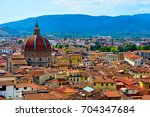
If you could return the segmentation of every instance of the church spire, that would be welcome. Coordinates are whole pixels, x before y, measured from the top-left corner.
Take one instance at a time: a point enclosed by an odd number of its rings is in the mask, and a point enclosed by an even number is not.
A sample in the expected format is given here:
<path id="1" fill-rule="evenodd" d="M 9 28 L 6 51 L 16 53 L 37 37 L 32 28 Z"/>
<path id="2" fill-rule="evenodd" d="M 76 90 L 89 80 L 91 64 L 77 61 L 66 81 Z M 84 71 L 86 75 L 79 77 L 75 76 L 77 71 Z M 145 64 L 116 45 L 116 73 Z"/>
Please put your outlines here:
<path id="1" fill-rule="evenodd" d="M 36 21 L 36 24 L 34 30 L 34 35 L 40 35 L 40 30 L 37 19 Z"/>

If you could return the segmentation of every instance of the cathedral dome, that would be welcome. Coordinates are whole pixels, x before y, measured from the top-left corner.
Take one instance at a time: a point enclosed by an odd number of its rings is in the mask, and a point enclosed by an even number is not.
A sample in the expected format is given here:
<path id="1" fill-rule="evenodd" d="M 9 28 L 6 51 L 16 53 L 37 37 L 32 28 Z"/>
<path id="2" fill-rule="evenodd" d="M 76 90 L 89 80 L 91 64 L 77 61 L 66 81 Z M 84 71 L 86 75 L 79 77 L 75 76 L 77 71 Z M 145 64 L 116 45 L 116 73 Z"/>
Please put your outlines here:
<path id="1" fill-rule="evenodd" d="M 34 35 L 32 36 L 31 36 L 25 40 L 22 46 L 22 50 L 27 51 L 51 51 L 51 46 L 48 40 L 42 36 L 40 35 Z"/>
<path id="2" fill-rule="evenodd" d="M 48 40 L 41 35 L 40 34 L 40 29 L 37 22 L 36 21 L 36 25 L 34 29 L 34 35 L 31 36 L 26 39 L 25 40 L 23 44 L 22 43 L 22 48 L 20 48 L 24 51 L 51 51 L 51 46 Z"/>

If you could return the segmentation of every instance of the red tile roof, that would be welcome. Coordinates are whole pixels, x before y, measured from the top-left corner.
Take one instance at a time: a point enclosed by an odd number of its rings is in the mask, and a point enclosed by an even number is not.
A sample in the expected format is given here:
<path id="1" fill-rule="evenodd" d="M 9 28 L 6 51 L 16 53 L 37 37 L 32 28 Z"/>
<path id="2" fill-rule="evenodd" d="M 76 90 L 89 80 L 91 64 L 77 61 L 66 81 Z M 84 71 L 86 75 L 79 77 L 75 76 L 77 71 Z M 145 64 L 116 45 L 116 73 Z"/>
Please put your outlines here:
<path id="1" fill-rule="evenodd" d="M 143 97 L 142 95 L 142 100 L 150 100 L 150 95 L 144 95 Z"/>
<path id="2" fill-rule="evenodd" d="M 145 77 L 147 78 L 143 78 L 141 81 L 141 82 L 146 83 L 150 83 L 150 77 Z"/>
<path id="3" fill-rule="evenodd" d="M 117 82 L 121 82 L 127 85 L 131 85 L 135 83 L 137 83 L 133 81 L 133 80 L 125 78 L 118 78 L 114 80 Z"/>
<path id="4" fill-rule="evenodd" d="M 26 39 L 22 45 L 22 50 L 29 51 L 36 51 L 34 50 L 39 51 L 51 51 L 51 46 L 48 40 L 45 38 L 39 35 L 34 35 Z"/>
<path id="5" fill-rule="evenodd" d="M 35 70 L 31 72 L 31 75 L 36 76 L 34 77 L 40 76 L 45 74 L 44 70 Z"/>
<path id="6" fill-rule="evenodd" d="M 137 73 L 142 72 L 150 72 L 150 68 L 135 68 L 131 69 L 131 70 Z"/>
<path id="7" fill-rule="evenodd" d="M 133 54 L 125 54 L 124 56 L 132 60 L 136 60 L 141 58 L 143 57 Z"/>
<path id="8" fill-rule="evenodd" d="M 12 64 L 17 65 L 27 65 L 27 61 L 25 60 L 11 60 Z"/>
<path id="9" fill-rule="evenodd" d="M 12 86 L 16 84 L 11 81 L 0 81 L 0 86 Z"/>
<path id="10" fill-rule="evenodd" d="M 73 88 L 65 86 L 61 86 L 61 87 L 57 89 L 64 93 L 76 93 L 77 91 Z"/>
<path id="11" fill-rule="evenodd" d="M 22 55 L 13 55 L 9 58 L 14 59 L 18 58 L 17 59 L 19 58 L 22 59 L 25 57 Z"/>
<path id="12" fill-rule="evenodd" d="M 107 92 L 103 92 L 105 96 L 106 95 L 108 97 L 112 97 L 110 98 L 116 97 L 120 97 L 121 99 L 121 96 L 119 92 L 115 91 L 105 91 Z"/>
<path id="13" fill-rule="evenodd" d="M 15 85 L 17 89 L 18 88 L 31 87 L 36 90 L 46 90 L 47 88 L 45 86 L 39 85 L 32 83 L 20 83 Z"/>
<path id="14" fill-rule="evenodd" d="M 115 83 L 112 79 L 108 78 L 105 79 L 101 78 L 97 78 L 92 80 L 94 81 L 92 82 L 97 83 Z"/>
<path id="15" fill-rule="evenodd" d="M 27 94 L 23 95 L 23 96 L 25 100 L 64 100 L 68 98 L 69 97 L 59 92 L 55 91 L 52 91 L 48 93 L 43 93 L 31 94 Z"/>

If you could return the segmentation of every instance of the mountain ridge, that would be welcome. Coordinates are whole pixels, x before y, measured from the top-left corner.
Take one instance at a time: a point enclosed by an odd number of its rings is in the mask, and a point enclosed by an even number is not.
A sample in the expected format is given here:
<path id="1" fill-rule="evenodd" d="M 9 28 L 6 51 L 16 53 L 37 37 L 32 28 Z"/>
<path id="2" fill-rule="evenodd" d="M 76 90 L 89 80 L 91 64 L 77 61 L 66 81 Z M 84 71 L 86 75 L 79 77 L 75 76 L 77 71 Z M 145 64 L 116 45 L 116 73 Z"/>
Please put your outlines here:
<path id="1" fill-rule="evenodd" d="M 36 17 L 32 17 L 22 20 L 0 24 L 0 27 L 6 27 L 10 29 L 17 31 L 15 32 L 20 32 L 20 35 L 22 32 L 27 33 L 32 33 L 35 23 L 36 20 L 38 20 L 41 31 L 43 34 L 52 33 L 62 33 L 62 35 L 65 33 L 77 33 L 87 34 L 89 33 L 93 35 L 100 34 L 106 34 L 110 35 L 114 33 L 137 33 L 135 34 L 141 33 L 145 33 L 149 35 L 150 29 L 150 14 L 139 14 L 131 15 L 111 16 L 94 16 L 79 14 L 66 14 L 64 15 L 45 15 Z"/>

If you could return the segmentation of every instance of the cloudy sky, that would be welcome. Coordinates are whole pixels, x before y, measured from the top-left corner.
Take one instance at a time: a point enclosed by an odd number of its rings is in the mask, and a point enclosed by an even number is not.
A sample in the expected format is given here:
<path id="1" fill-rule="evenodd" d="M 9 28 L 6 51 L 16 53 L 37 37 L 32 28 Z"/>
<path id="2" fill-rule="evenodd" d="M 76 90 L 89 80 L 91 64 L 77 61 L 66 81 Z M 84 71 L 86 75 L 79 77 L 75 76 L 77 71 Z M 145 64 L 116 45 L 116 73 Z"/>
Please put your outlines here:
<path id="1" fill-rule="evenodd" d="M 121 15 L 129 15 L 143 13 L 150 13 L 150 0 L 0 0 L 0 23 L 4 23 L 6 22 L 18 20 L 30 17 L 34 17 L 42 15 L 59 14 L 85 14 L 97 16 L 104 15 L 114 16 Z"/>

